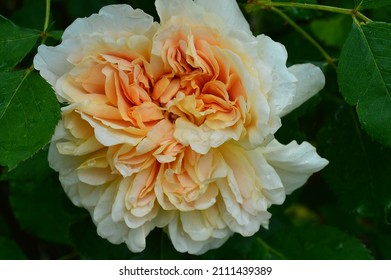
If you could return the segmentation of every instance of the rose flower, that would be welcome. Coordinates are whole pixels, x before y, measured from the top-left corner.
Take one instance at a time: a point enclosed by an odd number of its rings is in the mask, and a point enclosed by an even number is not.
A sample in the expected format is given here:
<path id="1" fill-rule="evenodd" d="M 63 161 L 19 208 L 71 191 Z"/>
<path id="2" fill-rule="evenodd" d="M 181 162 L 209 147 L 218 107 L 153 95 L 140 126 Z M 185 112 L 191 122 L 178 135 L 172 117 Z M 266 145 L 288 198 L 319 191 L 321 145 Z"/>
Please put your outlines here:
<path id="1" fill-rule="evenodd" d="M 41 45 L 34 60 L 35 69 L 53 86 L 59 101 L 66 104 L 62 109 L 62 119 L 58 125 L 49 150 L 49 164 L 58 172 L 64 190 L 75 205 L 86 208 L 91 214 L 99 235 L 115 244 L 125 242 L 131 251 L 138 252 L 145 248 L 147 235 L 156 227 L 164 228 L 177 251 L 199 254 L 222 245 L 234 232 L 249 237 L 262 227 L 267 228 L 271 215 L 267 209 L 273 204 L 282 204 L 286 195 L 303 185 L 311 174 L 320 170 L 327 164 L 309 143 L 281 145 L 273 136 L 281 125 L 281 117 L 294 109 L 323 88 L 325 80 L 320 69 L 310 64 L 301 64 L 286 68 L 287 54 L 285 48 L 264 35 L 254 37 L 236 2 L 232 0 L 221 1 L 199 0 L 156 0 L 156 6 L 160 19 L 160 24 L 153 21 L 152 17 L 127 5 L 113 5 L 102 8 L 99 13 L 73 22 L 64 32 L 61 45 L 53 47 Z"/>

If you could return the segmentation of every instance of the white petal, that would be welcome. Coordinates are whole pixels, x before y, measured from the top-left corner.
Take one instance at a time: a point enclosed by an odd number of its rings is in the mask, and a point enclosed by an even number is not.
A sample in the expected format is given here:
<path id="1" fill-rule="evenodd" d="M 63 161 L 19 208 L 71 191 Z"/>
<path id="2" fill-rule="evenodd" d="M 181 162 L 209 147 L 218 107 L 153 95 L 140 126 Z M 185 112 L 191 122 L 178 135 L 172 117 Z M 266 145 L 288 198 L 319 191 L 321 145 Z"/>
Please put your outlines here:
<path id="1" fill-rule="evenodd" d="M 184 231 L 189 235 L 192 240 L 197 241 L 204 241 L 211 237 L 213 230 L 206 222 L 203 216 L 201 211 L 189 211 L 185 212 L 181 212 L 180 215 L 181 220 Z"/>
<path id="2" fill-rule="evenodd" d="M 110 173 L 112 172 L 108 169 L 96 168 L 84 168 L 78 170 L 78 176 L 81 182 L 83 182 L 87 184 L 95 186 L 97 185 L 101 185 L 113 180 L 118 176 Z"/>
<path id="3" fill-rule="evenodd" d="M 87 18 L 77 18 L 64 32 L 62 38 L 64 40 L 84 34 L 90 34 L 96 32 L 100 33 L 124 31 L 125 32 L 130 32 L 134 34 L 142 34 L 148 31 L 153 26 L 153 17 L 138 9 L 134 10 L 131 6 L 123 4 L 124 5 L 109 5 L 102 8 L 99 12 L 99 14 L 94 14 Z"/>
<path id="4" fill-rule="evenodd" d="M 267 198 L 268 206 L 272 204 L 282 204 L 285 199 L 285 192 L 283 184 L 279 175 L 274 169 L 267 161 L 264 156 L 260 151 L 260 149 L 256 149 L 251 151 L 245 151 L 253 167 L 261 188 L 262 188 L 262 195 Z"/>
<path id="5" fill-rule="evenodd" d="M 328 164 L 327 160 L 320 157 L 313 146 L 307 142 L 304 142 L 299 146 L 296 141 L 292 141 L 289 145 L 281 145 L 277 140 L 272 140 L 265 148 L 261 148 L 263 154 L 269 164 L 274 167 L 275 171 L 278 173 L 288 195 L 298 188 L 301 187 L 314 172 L 318 172 Z"/>
<path id="6" fill-rule="evenodd" d="M 106 216 L 104 219 L 97 223 L 97 234 L 103 238 L 108 239 L 111 243 L 115 244 L 119 244 L 123 242 L 124 242 L 125 239 L 128 232 L 128 229 L 125 224 L 121 223 L 113 222 L 113 221 L 110 216 Z"/>
<path id="7" fill-rule="evenodd" d="M 138 228 L 134 229 L 130 229 L 127 236 L 126 243 L 130 251 L 135 252 L 140 252 L 144 250 L 146 246 L 146 238 L 149 233 L 153 230 L 154 226 L 152 223 L 147 223 L 142 226 Z"/>
<path id="8" fill-rule="evenodd" d="M 111 184 L 101 196 L 93 212 L 92 217 L 97 226 L 97 231 L 100 236 L 107 239 L 112 243 L 117 244 L 124 242 L 125 239 L 128 232 L 128 229 L 124 223 L 114 222 L 111 216 L 111 211 L 117 189 L 117 184 Z"/>
<path id="9" fill-rule="evenodd" d="M 168 233 L 171 240 L 176 250 L 183 253 L 187 252 L 193 254 L 199 255 L 204 253 L 209 250 L 220 247 L 230 236 L 233 232 L 226 231 L 222 238 L 210 238 L 204 241 L 196 241 L 191 238 L 183 229 L 181 225 L 181 222 L 178 216 L 173 220 L 171 221 L 168 227 Z"/>
<path id="10" fill-rule="evenodd" d="M 207 12 L 214 13 L 221 17 L 227 27 L 234 29 L 239 29 L 251 34 L 250 28 L 248 22 L 244 17 L 236 1 L 234 0 L 195 0 L 195 3 L 203 7 Z"/>
<path id="11" fill-rule="evenodd" d="M 38 52 L 33 61 L 35 69 L 39 71 L 41 76 L 53 87 L 55 86 L 57 81 L 63 74 L 68 72 L 72 69 L 73 65 L 66 60 L 69 54 L 69 50 L 62 45 L 55 47 L 40 45 L 38 48 Z"/>
<path id="12" fill-rule="evenodd" d="M 270 106 L 274 109 L 272 113 L 279 114 L 287 106 L 291 103 L 294 95 L 295 94 L 297 78 L 293 74 L 289 72 L 286 66 L 287 54 L 285 47 L 281 44 L 264 35 L 257 36 L 258 48 L 258 56 L 266 65 L 262 64 L 258 64 L 260 74 L 261 84 L 271 84 L 271 87 L 267 93 L 269 97 L 268 99 Z M 263 67 L 269 68 L 272 73 L 266 73 L 266 81 L 263 81 Z M 269 80 L 271 77 L 272 81 Z"/>
<path id="13" fill-rule="evenodd" d="M 82 206 L 88 209 L 92 209 L 96 207 L 101 196 L 104 191 L 104 187 L 100 186 L 93 186 L 89 185 L 79 182 L 77 185 L 77 190 L 80 201 L 81 206 Z"/>
<path id="14" fill-rule="evenodd" d="M 111 217 L 111 211 L 115 198 L 116 193 L 118 190 L 118 183 L 113 183 L 108 187 L 100 197 L 98 202 L 94 210 L 93 217 L 94 221 L 98 222 L 102 220 L 107 216 L 110 214 L 110 219 Z"/>
<path id="15" fill-rule="evenodd" d="M 167 21 L 173 16 L 184 16 L 197 21 L 197 15 L 203 15 L 203 10 L 199 7 L 191 0 L 156 0 L 155 4 L 160 20 L 161 24 L 163 24 Z M 192 20 L 188 22 L 193 22 Z"/>
<path id="16" fill-rule="evenodd" d="M 131 177 L 127 177 L 123 179 L 120 181 L 119 186 L 112 208 L 112 214 L 111 214 L 113 221 L 117 222 L 125 220 L 124 219 L 125 212 L 126 210 L 125 203 L 126 193 L 128 190 L 129 185 L 131 180 Z"/>
<path id="17" fill-rule="evenodd" d="M 288 68 L 289 72 L 293 74 L 296 78 L 298 80 L 296 86 L 296 91 L 293 97 L 292 102 L 288 105 L 281 111 L 280 116 L 284 116 L 298 107 L 321 90 L 325 84 L 325 77 L 323 73 L 319 68 L 312 64 L 297 64 L 299 65 L 294 65 Z"/>

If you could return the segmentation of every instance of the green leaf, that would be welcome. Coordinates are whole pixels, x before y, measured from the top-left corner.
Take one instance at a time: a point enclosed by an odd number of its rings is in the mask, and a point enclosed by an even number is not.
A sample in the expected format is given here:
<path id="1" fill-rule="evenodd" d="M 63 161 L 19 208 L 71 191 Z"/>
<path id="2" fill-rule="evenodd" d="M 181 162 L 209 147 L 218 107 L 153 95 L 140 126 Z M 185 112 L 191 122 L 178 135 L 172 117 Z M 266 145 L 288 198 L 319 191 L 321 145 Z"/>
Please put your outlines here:
<path id="1" fill-rule="evenodd" d="M 391 5 L 391 2 L 388 0 L 362 0 L 359 5 L 359 10 L 366 9 L 378 8 L 386 6 Z"/>
<path id="2" fill-rule="evenodd" d="M 28 71 L 19 71 L 17 72 L 0 72 L 0 79 L 2 82 L 0 88 L 0 130 L 2 135 L 0 139 L 0 165 L 6 165 L 10 168 L 14 168 L 18 163 L 30 157 L 50 141 L 52 135 L 60 116 L 59 106 L 52 89 L 37 73 Z"/>
<path id="3" fill-rule="evenodd" d="M 380 217 L 380 221 L 384 221 L 384 211 L 391 208 L 391 190 L 390 185 L 391 163 L 391 148 L 386 148 L 370 139 L 363 130 L 360 129 L 354 112 L 352 108 L 345 106 L 341 106 L 335 111 L 327 121 L 318 136 L 318 146 L 319 153 L 329 160 L 329 164 L 322 172 L 322 174 L 337 197 L 341 205 L 350 212 L 354 212 L 366 216 Z"/>
<path id="4" fill-rule="evenodd" d="M 265 241 L 271 246 L 280 252 L 281 252 L 289 259 L 314 260 L 341 260 L 345 259 L 349 260 L 356 259 L 373 259 L 366 247 L 357 239 L 342 232 L 335 228 L 326 226 L 316 225 L 307 225 L 309 226 L 295 227 L 290 227 L 270 235 Z"/>
<path id="5" fill-rule="evenodd" d="M 338 15 L 328 18 L 314 19 L 316 20 L 311 21 L 310 26 L 311 30 L 318 39 L 328 46 L 333 47 L 340 48 L 344 43 L 349 32 L 351 28 L 351 24 L 352 20 L 345 15 Z"/>
<path id="6" fill-rule="evenodd" d="M 41 30 L 43 26 L 45 15 L 45 4 L 46 0 L 24 0 L 18 3 L 17 7 L 10 17 L 13 22 L 20 26 L 28 26 L 28 27 Z M 52 1 L 52 6 L 51 17 L 56 19 L 59 18 L 57 14 L 59 10 L 63 16 L 63 10 L 56 8 L 55 3 L 59 1 Z"/>
<path id="7" fill-rule="evenodd" d="M 55 31 L 50 31 L 49 36 L 58 41 L 61 41 L 62 40 L 62 36 L 64 31 L 58 30 L 53 30 Z"/>
<path id="8" fill-rule="evenodd" d="M 7 238 L 3 236 L 0 236 L 0 260 L 22 260 L 27 259 L 25 255 L 14 240 Z"/>
<path id="9" fill-rule="evenodd" d="M 7 19 L 0 15 L 0 69 L 8 69 L 12 68 L 18 64 L 31 50 L 39 38 L 40 32 L 36 30 L 19 27 Z"/>
<path id="10" fill-rule="evenodd" d="M 260 236 L 256 235 L 249 237 L 244 237 L 236 234 L 228 240 L 222 247 L 208 252 L 201 257 L 204 259 L 221 259 L 230 260 L 239 259 L 244 260 L 267 259 L 285 259 L 284 255 L 267 244 Z"/>
<path id="11" fill-rule="evenodd" d="M 338 70 L 338 79 L 341 91 L 347 102 L 352 105 L 356 105 L 357 112 L 362 125 L 369 135 L 385 145 L 391 146 L 391 43 L 391 24 L 385 23 L 375 22 L 363 25 L 355 23 L 349 36 L 342 50 Z"/>
<path id="12" fill-rule="evenodd" d="M 68 233 L 72 220 L 66 211 L 62 201 L 66 198 L 62 188 L 58 181 L 58 175 L 49 168 L 47 161 L 47 152 L 41 151 L 33 157 L 20 165 L 7 175 L 10 180 L 10 204 L 14 214 L 21 227 L 39 237 L 49 241 L 65 244 L 70 242 Z"/>

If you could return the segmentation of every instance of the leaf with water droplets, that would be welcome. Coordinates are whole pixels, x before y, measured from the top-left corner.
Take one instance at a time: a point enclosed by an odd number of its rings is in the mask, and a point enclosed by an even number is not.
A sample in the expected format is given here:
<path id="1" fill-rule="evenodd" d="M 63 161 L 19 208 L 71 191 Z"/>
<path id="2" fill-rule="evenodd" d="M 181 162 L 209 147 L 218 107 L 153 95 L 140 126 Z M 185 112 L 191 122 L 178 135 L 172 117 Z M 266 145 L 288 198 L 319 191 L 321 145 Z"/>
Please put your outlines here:
<path id="1" fill-rule="evenodd" d="M 386 215 L 391 207 L 391 190 L 390 185 L 391 163 L 391 149 L 383 146 L 370 139 L 363 130 L 360 129 L 353 108 L 346 106 L 340 106 L 335 111 L 331 111 L 331 116 L 326 121 L 318 136 L 317 146 L 319 153 L 329 160 L 329 165 L 321 172 L 340 203 L 349 213 L 356 213 L 364 216 L 377 217 L 382 221 L 387 219 Z"/>
<path id="2" fill-rule="evenodd" d="M 31 50 L 39 38 L 40 32 L 36 30 L 24 28 L 18 26 L 13 23 L 0 15 L 0 69 L 7 69 L 12 68 L 20 62 Z"/>
<path id="3" fill-rule="evenodd" d="M 321 259 L 326 260 L 346 260 L 372 259 L 370 252 L 368 250 L 358 239 L 340 231 L 336 228 L 327 226 L 317 225 L 313 224 L 299 227 L 290 227 L 270 235 L 266 240 L 270 246 L 282 253 L 289 259 L 312 260 L 317 260 Z"/>
<path id="4" fill-rule="evenodd" d="M 350 105 L 356 105 L 356 109 L 359 117 L 360 122 L 368 134 L 384 145 L 391 146 L 391 38 L 391 24 L 387 23 L 375 22 L 363 25 L 355 22 L 345 44 L 342 49 L 338 70 L 338 80 L 340 88 L 345 99 Z"/>
<path id="5" fill-rule="evenodd" d="M 60 116 L 59 110 L 59 106 L 52 89 L 37 73 L 28 71 L 6 72 L 0 72 L 0 79 L 1 83 L 0 90 L 0 129 L 1 133 L 0 140 L 0 164 L 11 168 L 15 167 L 18 163 L 30 157 L 49 142 Z"/>

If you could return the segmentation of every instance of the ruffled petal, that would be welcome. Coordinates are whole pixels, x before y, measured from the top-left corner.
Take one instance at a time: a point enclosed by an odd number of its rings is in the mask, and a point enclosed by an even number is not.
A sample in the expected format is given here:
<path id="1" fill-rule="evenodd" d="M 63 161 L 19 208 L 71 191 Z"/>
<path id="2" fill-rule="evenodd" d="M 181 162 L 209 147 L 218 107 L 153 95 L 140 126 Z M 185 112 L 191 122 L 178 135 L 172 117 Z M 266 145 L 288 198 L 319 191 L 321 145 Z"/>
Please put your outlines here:
<path id="1" fill-rule="evenodd" d="M 276 140 L 272 140 L 266 147 L 260 149 L 267 162 L 273 167 L 280 177 L 285 189 L 286 193 L 289 194 L 304 184 L 312 174 L 319 171 L 327 165 L 328 161 L 317 154 L 315 148 L 307 142 L 303 142 L 302 144 L 298 145 L 296 141 L 293 141 L 287 145 L 283 145 Z"/>
<path id="2" fill-rule="evenodd" d="M 232 232 L 226 229 L 223 234 L 220 230 L 220 235 L 218 238 L 211 236 L 209 239 L 201 241 L 197 241 L 191 238 L 184 230 L 182 226 L 182 221 L 178 213 L 175 219 L 171 221 L 168 227 L 168 233 L 171 240 L 176 250 L 180 252 L 187 252 L 191 254 L 199 255 L 204 253 L 209 250 L 220 247 L 232 234 Z"/>
<path id="3" fill-rule="evenodd" d="M 247 33 L 251 34 L 250 28 L 248 23 L 244 17 L 236 1 L 234 0 L 213 0 L 215 1 L 207 0 L 195 0 L 195 3 L 203 7 L 207 12 L 212 13 L 219 16 L 224 22 L 227 27 L 234 29 L 239 29 Z"/>
<path id="4" fill-rule="evenodd" d="M 77 18 L 64 32 L 62 38 L 63 40 L 85 34 L 91 34 L 95 32 L 101 33 L 110 32 L 129 32 L 135 34 L 145 34 L 154 24 L 153 17 L 145 13 L 139 9 L 134 10 L 131 6 L 124 4 L 120 5 L 110 5 L 102 8 L 99 12 L 99 14 L 94 14 L 87 18 Z"/>
<path id="5" fill-rule="evenodd" d="M 312 64 L 298 64 L 292 66 L 288 68 L 289 72 L 295 76 L 297 80 L 296 85 L 296 90 L 291 102 L 284 107 L 280 114 L 281 117 L 291 112 L 320 91 L 322 90 L 325 84 L 325 77 L 321 69 L 316 66 Z"/>
<path id="6" fill-rule="evenodd" d="M 190 19 L 198 20 L 200 15 L 202 15 L 203 10 L 199 7 L 191 0 L 156 0 L 155 3 L 156 9 L 160 19 L 161 25 L 168 21 L 174 16 L 179 16 L 186 17 Z M 194 22 L 193 20 L 189 22 Z"/>

